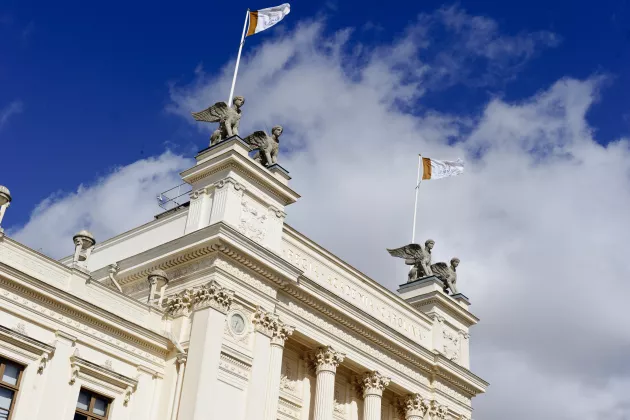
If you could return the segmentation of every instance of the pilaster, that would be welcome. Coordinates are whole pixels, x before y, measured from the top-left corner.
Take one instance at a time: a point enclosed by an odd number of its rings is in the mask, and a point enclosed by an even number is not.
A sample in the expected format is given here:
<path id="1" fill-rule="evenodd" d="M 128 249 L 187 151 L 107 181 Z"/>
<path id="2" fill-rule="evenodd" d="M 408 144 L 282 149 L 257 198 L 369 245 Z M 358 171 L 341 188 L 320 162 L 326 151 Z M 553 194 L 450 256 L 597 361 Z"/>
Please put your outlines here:
<path id="1" fill-rule="evenodd" d="M 55 334 L 55 350 L 52 359 L 47 362 L 45 373 L 45 383 L 38 418 L 57 418 L 61 419 L 67 417 L 67 399 L 63 398 L 59 398 L 59 395 L 65 395 L 69 390 L 70 359 L 74 352 L 77 338 L 58 329 Z"/>
<path id="2" fill-rule="evenodd" d="M 190 341 L 188 353 L 186 374 L 183 381 L 179 412 L 179 418 L 194 420 L 207 420 L 215 418 L 216 411 L 208 400 L 209 396 L 217 395 L 217 380 L 226 314 L 232 303 L 234 292 L 223 288 L 214 280 L 205 285 L 191 289 L 185 296 L 190 297 L 186 302 L 187 308 L 177 308 L 192 311 L 192 321 Z"/>

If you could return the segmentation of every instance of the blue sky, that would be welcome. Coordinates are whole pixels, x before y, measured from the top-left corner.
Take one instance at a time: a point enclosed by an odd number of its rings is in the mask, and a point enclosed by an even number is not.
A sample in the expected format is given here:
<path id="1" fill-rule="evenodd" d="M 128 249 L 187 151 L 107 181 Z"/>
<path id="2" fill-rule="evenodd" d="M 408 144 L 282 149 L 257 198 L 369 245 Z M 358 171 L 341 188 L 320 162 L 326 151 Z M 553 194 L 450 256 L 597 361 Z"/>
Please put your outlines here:
<path id="1" fill-rule="evenodd" d="M 210 73 L 236 55 L 245 9 L 267 7 L 268 3 L 234 2 L 128 2 L 114 1 L 96 4 L 74 1 L 50 2 L 5 0 L 0 6 L 0 111 L 15 110 L 0 125 L 0 140 L 3 150 L 2 183 L 11 187 L 16 197 L 9 224 L 23 224 L 36 204 L 53 192 L 73 190 L 80 182 L 89 182 L 114 167 L 162 152 L 166 145 L 176 151 L 189 152 L 205 145 L 205 141 L 184 120 L 163 111 L 169 100 L 169 83 L 189 83 L 198 64 Z M 599 101 L 588 113 L 588 120 L 599 133 L 598 140 L 606 142 L 630 131 L 630 106 L 626 100 L 630 87 L 630 2 L 621 0 L 598 2 L 597 7 L 586 1 L 528 1 L 508 2 L 466 1 L 465 8 L 471 14 L 491 17 L 506 31 L 512 34 L 534 30 L 550 31 L 558 35 L 558 46 L 538 52 L 519 69 L 520 75 L 516 81 L 503 74 L 496 84 L 481 86 L 460 85 L 428 94 L 419 108 L 427 106 L 443 111 L 461 114 L 479 110 L 489 97 L 497 95 L 507 100 L 526 98 L 561 77 L 585 78 L 598 72 L 612 76 Z M 290 29 L 303 19 L 326 16 L 328 33 L 347 27 L 358 28 L 354 36 L 367 46 L 387 43 L 400 36 L 405 27 L 421 12 L 430 13 L 444 4 L 436 1 L 415 2 L 391 0 L 386 6 L 370 7 L 360 1 L 294 2 L 290 18 L 267 33 L 247 39 L 245 53 L 251 53 L 266 38 Z"/>
<path id="2" fill-rule="evenodd" d="M 458 286 L 472 301 L 471 309 L 482 320 L 471 332 L 472 370 L 491 383 L 489 393 L 474 400 L 475 420 L 587 419 L 628 420 L 630 387 L 630 324 L 626 323 L 630 272 L 626 254 L 630 246 L 630 71 L 630 1 L 533 2 L 389 2 L 373 9 L 360 2 L 293 3 L 291 14 L 274 28 L 247 39 L 235 94 L 246 96 L 241 133 L 284 125 L 279 162 L 292 174 L 291 186 L 303 197 L 285 210 L 291 225 L 393 291 L 407 278 L 407 267 L 384 250 L 403 245 L 411 233 L 417 154 L 439 159 L 465 158 L 466 170 L 463 176 L 421 184 L 417 240 L 434 239 L 433 259 L 440 262 L 459 256 Z M 178 173 L 192 165 L 195 152 L 206 147 L 213 125 L 193 122 L 190 113 L 227 98 L 245 10 L 272 6 L 276 3 L 209 2 L 192 4 L 50 2 L 4 1 L 0 7 L 0 181 L 11 189 L 14 199 L 2 223 L 9 236 L 56 258 L 71 253 L 73 233 L 86 228 L 100 241 L 150 220 L 159 211 L 155 195 L 181 182 Z"/>

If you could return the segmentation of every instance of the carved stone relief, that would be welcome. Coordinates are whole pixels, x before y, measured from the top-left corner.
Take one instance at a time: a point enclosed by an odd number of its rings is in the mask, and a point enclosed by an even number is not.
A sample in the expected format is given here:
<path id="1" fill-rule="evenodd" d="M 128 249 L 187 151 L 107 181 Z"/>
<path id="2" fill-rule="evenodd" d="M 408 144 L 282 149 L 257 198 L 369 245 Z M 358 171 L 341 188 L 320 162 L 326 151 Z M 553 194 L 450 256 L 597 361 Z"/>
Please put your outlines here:
<path id="1" fill-rule="evenodd" d="M 252 202 L 251 200 L 243 199 L 241 205 L 242 206 L 241 213 L 241 217 L 238 229 L 241 233 L 253 240 L 259 242 L 263 242 L 265 238 L 265 223 L 267 219 L 267 212 Z"/>

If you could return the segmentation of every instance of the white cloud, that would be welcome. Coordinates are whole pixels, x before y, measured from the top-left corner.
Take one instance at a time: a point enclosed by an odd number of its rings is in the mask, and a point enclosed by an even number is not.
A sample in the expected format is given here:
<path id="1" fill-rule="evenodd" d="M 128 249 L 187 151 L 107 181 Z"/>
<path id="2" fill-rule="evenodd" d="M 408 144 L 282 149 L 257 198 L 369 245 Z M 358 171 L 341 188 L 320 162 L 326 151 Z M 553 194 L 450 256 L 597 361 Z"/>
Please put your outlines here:
<path id="1" fill-rule="evenodd" d="M 0 110 L 0 129 L 2 129 L 12 116 L 18 114 L 22 112 L 24 107 L 22 101 L 17 100 L 12 102 L 8 105 Z"/>
<path id="2" fill-rule="evenodd" d="M 624 304 L 630 289 L 626 252 L 630 247 L 630 222 L 626 215 L 630 202 L 630 150 L 627 139 L 599 146 L 584 116 L 597 98 L 602 79 L 561 80 L 519 104 L 492 99 L 480 115 L 447 115 L 429 110 L 415 116 L 426 92 L 458 83 L 478 85 L 511 75 L 542 47 L 555 45 L 557 36 L 542 32 L 505 36 L 492 20 L 469 15 L 454 7 L 423 16 L 392 44 L 368 48 L 357 43 L 348 29 L 326 37 L 322 21 L 302 22 L 293 33 L 268 38 L 256 51 L 246 50 L 235 92 L 246 96 L 241 132 L 245 134 L 280 123 L 284 126 L 280 163 L 292 172 L 292 185 L 303 198 L 288 209 L 289 223 L 392 290 L 406 279 L 406 266 L 386 253 L 385 248 L 406 244 L 410 236 L 417 153 L 442 159 L 467 158 L 467 173 L 457 178 L 422 183 L 420 194 L 418 240 L 436 239 L 435 260 L 446 261 L 455 255 L 461 257 L 459 288 L 469 296 L 482 322 L 471 331 L 473 370 L 492 383 L 488 393 L 475 401 L 475 419 L 528 420 L 535 418 L 628 420 L 630 327 Z M 136 162 L 73 194 L 52 198 L 41 204 L 24 229 L 14 234 L 16 239 L 57 252 L 59 238 L 67 238 L 86 225 L 103 238 L 148 220 L 154 213 L 154 194 L 179 182 L 176 172 L 192 162 L 168 153 L 156 159 Z M 208 75 L 199 67 L 190 86 L 172 86 L 170 110 L 190 120 L 189 110 L 199 110 L 228 96 L 233 61 L 216 74 Z M 437 45 L 429 21 L 451 34 L 450 43 Z M 461 71 L 474 56 L 486 58 L 475 70 Z M 198 124 L 200 131 L 209 134 L 214 126 Z M 206 145 L 207 136 L 199 135 L 199 146 Z"/>
<path id="3" fill-rule="evenodd" d="M 87 229 L 95 235 L 97 241 L 101 241 L 149 221 L 154 215 L 163 211 L 157 206 L 156 195 L 182 182 L 178 172 L 193 165 L 193 160 L 175 155 L 167 151 L 158 157 L 140 160 L 123 167 L 116 168 L 106 175 L 89 185 L 80 185 L 75 193 L 58 192 L 43 200 L 33 212 L 25 226 L 9 231 L 8 235 L 17 240 L 57 258 L 71 254 L 73 247 L 72 236 L 81 229 Z"/>
<path id="4" fill-rule="evenodd" d="M 421 184 L 418 239 L 435 238 L 437 260 L 460 256 L 460 289 L 472 299 L 472 310 L 481 317 L 481 324 L 473 329 L 473 370 L 492 382 L 488 395 L 479 398 L 475 418 L 527 420 L 534 418 L 572 419 L 580 413 L 589 419 L 628 418 L 630 411 L 626 399 L 630 375 L 626 357 L 630 349 L 630 330 L 624 310 L 630 267 L 625 263 L 630 227 L 626 212 L 630 205 L 630 151 L 626 139 L 604 146 L 597 144 L 584 115 L 596 100 L 603 79 L 561 80 L 520 104 L 493 99 L 480 115 L 453 116 L 429 111 L 418 116 L 407 112 L 439 80 L 454 83 L 491 80 L 497 69 L 511 71 L 533 56 L 540 47 L 554 45 L 556 36 L 545 33 L 522 34 L 510 37 L 500 33 L 493 21 L 449 9 L 438 12 L 431 19 L 450 23 L 458 36 L 444 50 L 466 52 L 453 58 L 453 67 L 444 66 L 440 54 L 427 59 L 422 55 L 433 39 L 415 25 L 401 39 L 357 56 L 354 41 L 346 34 L 324 37 L 321 21 L 301 25 L 294 33 L 266 41 L 257 51 L 249 51 L 242 62 L 236 92 L 246 96 L 242 134 L 283 123 L 281 164 L 291 171 L 292 185 L 304 198 L 287 210 L 292 225 L 393 290 L 406 279 L 406 265 L 389 257 L 384 248 L 406 244 L 410 234 L 417 153 L 444 159 L 468 158 L 465 176 Z M 222 74 L 198 77 L 190 86 L 173 86 L 171 110 L 187 118 L 188 109 L 200 109 L 226 96 L 232 62 Z M 473 55 L 484 55 L 488 61 L 474 74 L 452 74 Z M 200 129 L 209 133 L 210 126 L 199 125 Z"/>

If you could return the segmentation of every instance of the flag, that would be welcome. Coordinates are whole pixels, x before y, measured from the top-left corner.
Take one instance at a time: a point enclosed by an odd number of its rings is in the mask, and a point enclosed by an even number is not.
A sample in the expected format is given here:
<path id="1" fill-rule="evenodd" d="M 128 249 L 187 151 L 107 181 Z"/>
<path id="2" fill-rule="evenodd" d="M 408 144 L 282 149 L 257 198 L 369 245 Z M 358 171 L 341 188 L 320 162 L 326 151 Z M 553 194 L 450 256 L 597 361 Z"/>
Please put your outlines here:
<path id="1" fill-rule="evenodd" d="M 445 161 L 435 160 L 424 157 L 422 158 L 423 168 L 423 173 L 422 180 L 439 179 L 458 175 L 464 172 L 464 163 L 462 159 L 458 159 L 455 161 Z"/>
<path id="2" fill-rule="evenodd" d="M 249 12 L 249 25 L 247 35 L 248 36 L 258 33 L 273 26 L 282 20 L 287 15 L 290 13 L 290 4 L 286 3 L 279 6 Z"/>

